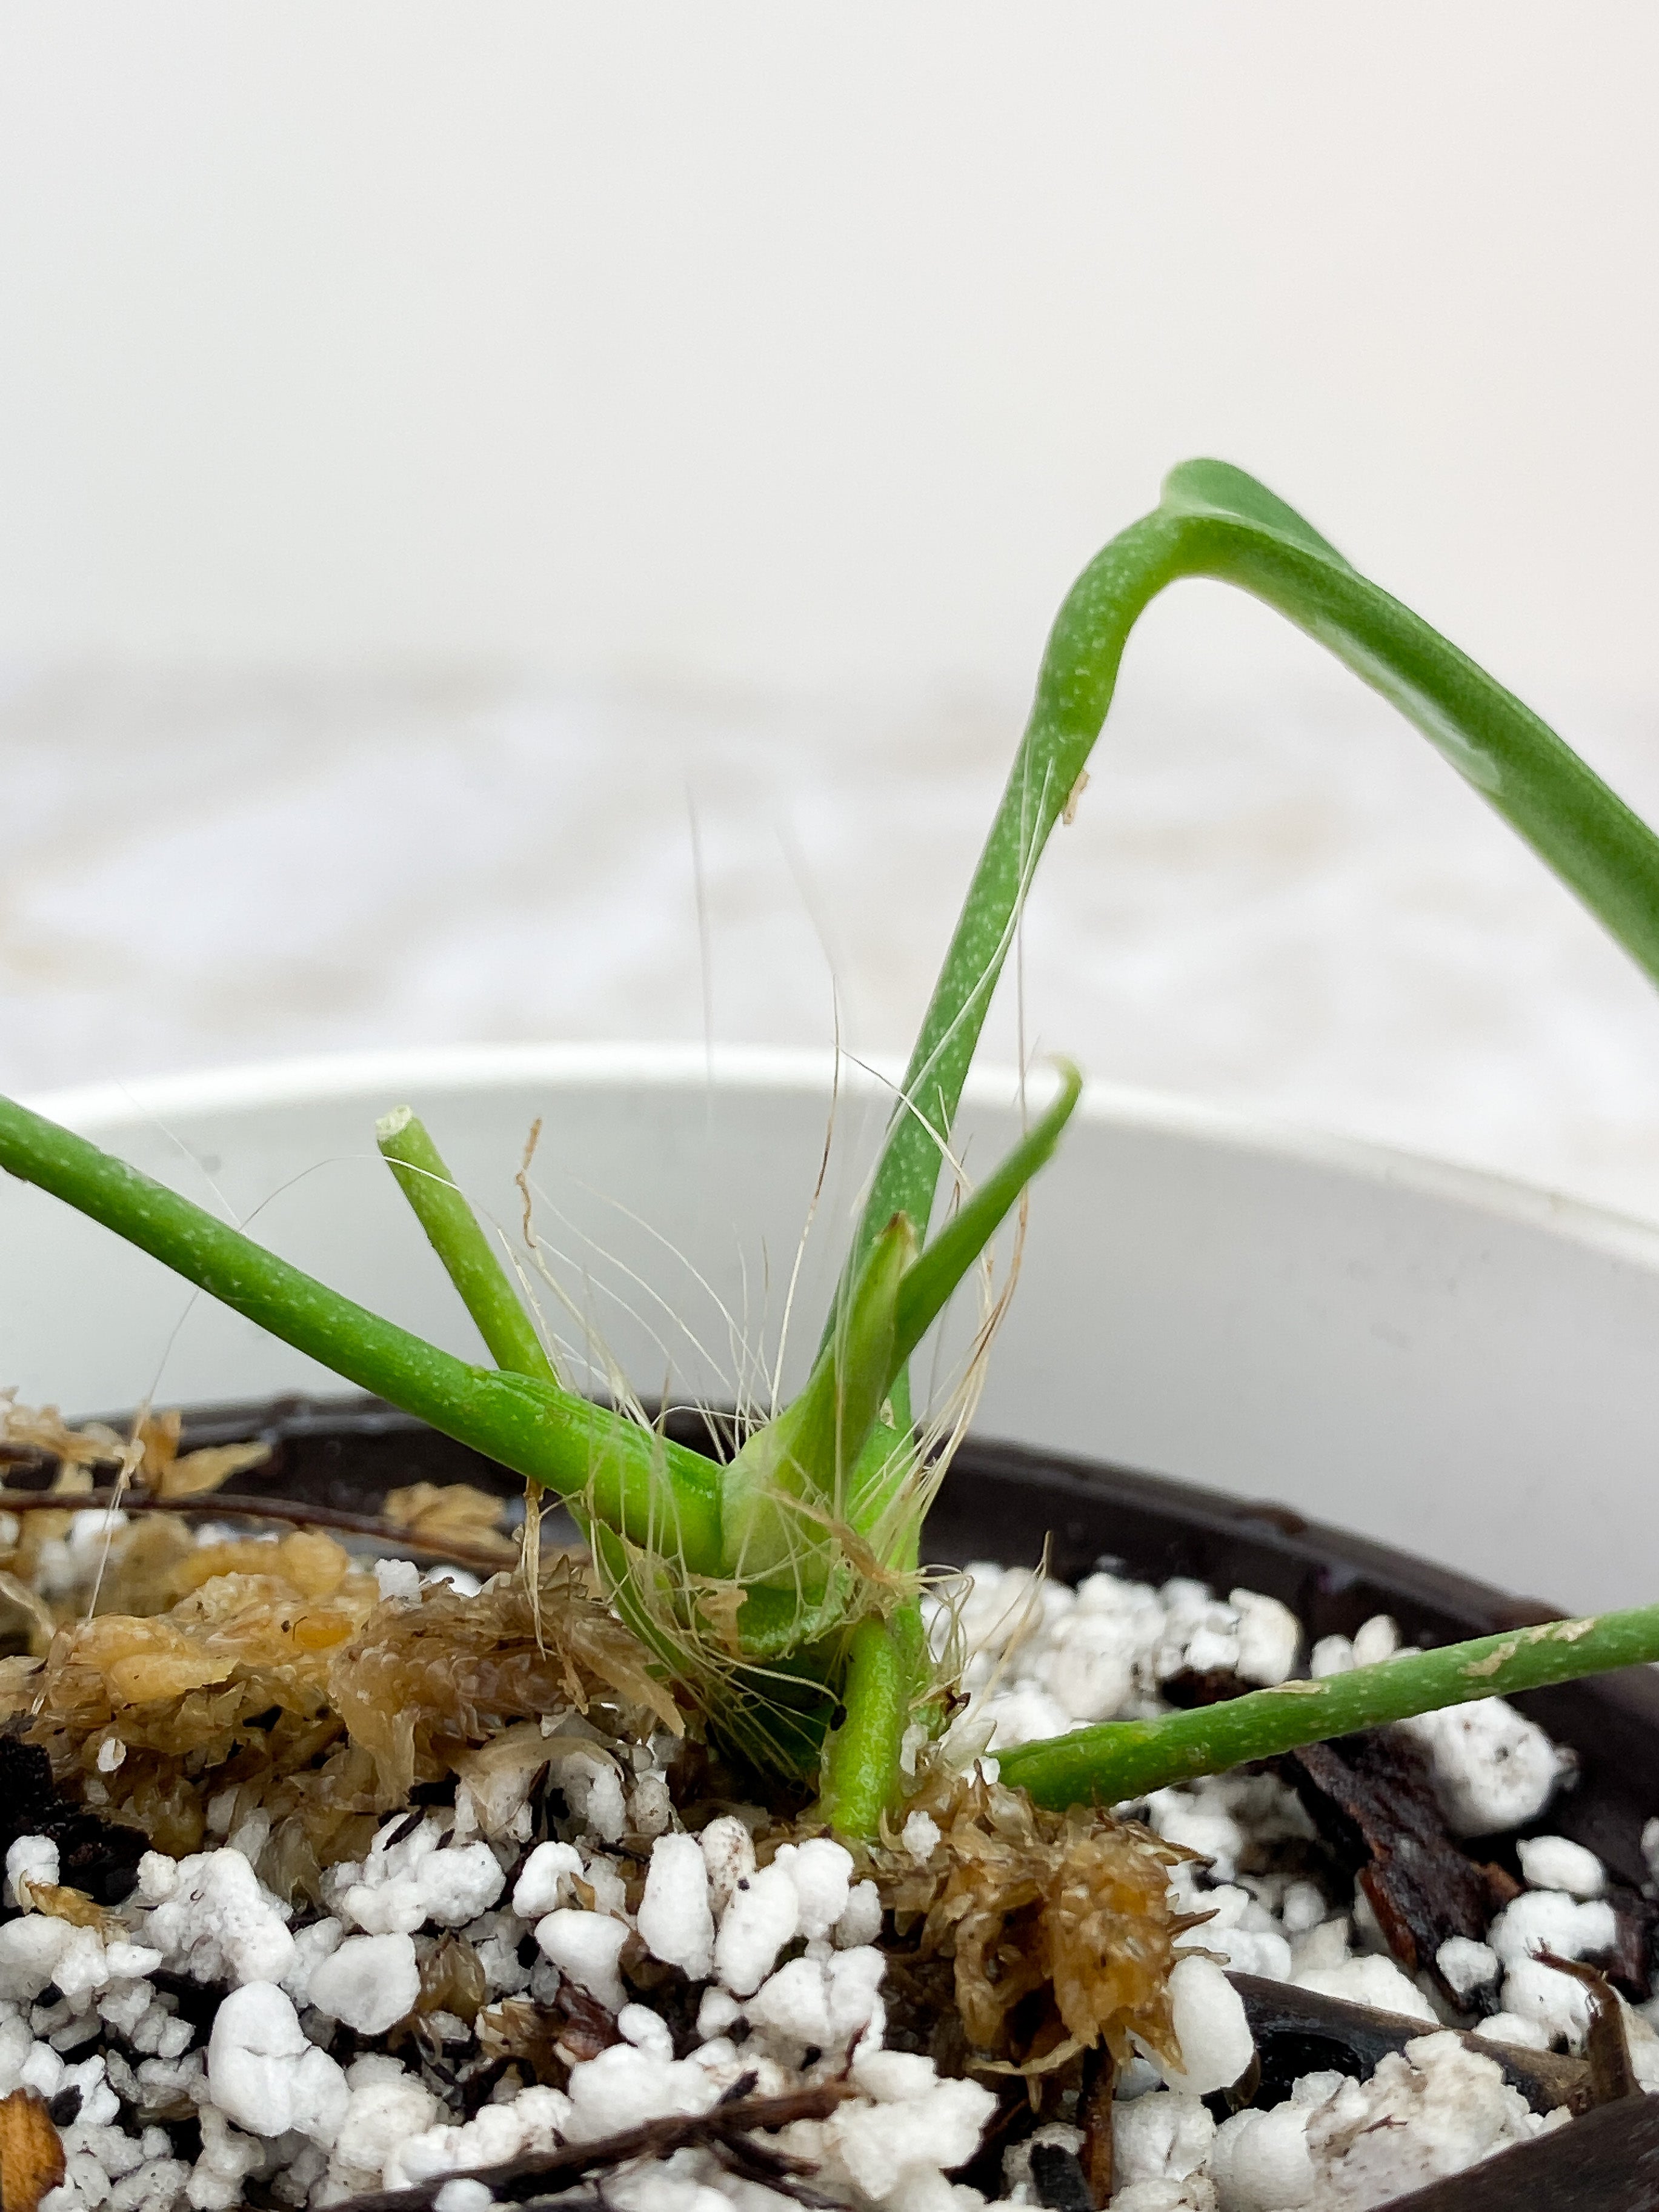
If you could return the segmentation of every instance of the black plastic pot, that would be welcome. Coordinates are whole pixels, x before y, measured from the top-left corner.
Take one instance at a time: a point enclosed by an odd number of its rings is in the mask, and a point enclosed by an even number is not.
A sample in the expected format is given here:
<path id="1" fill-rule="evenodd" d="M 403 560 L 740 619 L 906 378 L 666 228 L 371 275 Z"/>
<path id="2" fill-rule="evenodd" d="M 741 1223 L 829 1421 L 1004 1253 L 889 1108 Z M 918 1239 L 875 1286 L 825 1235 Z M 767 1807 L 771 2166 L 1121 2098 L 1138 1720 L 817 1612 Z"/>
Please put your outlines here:
<path id="1" fill-rule="evenodd" d="M 1264 1502 L 1252 1502 L 1079 1458 L 970 1438 L 960 1452 L 928 1523 L 926 1556 L 945 1565 L 986 1559 L 1035 1565 L 1048 1544 L 1052 1572 L 1073 1582 L 1103 1564 L 1155 1583 L 1176 1574 L 1203 1579 L 1222 1594 L 1239 1585 L 1275 1596 L 1298 1613 L 1309 1639 L 1354 1630 L 1380 1611 L 1393 1614 L 1408 1642 L 1434 1644 L 1560 1616 L 1560 1608 L 1501 1591 Z M 349 1515 L 374 1514 L 386 1490 L 417 1480 L 468 1481 L 508 1496 L 520 1490 L 517 1478 L 374 1400 L 287 1400 L 199 1409 L 186 1419 L 187 1445 L 260 1437 L 272 1450 L 257 1480 L 260 1492 Z M 1555 1801 L 1540 1826 L 1583 1842 L 1622 1883 L 1638 1887 L 1649 1879 L 1639 1846 L 1643 1825 L 1659 1811 L 1659 1670 L 1642 1668 L 1529 1693 L 1516 1701 L 1579 1759 L 1577 1786 Z M 1475 2212 L 1522 2204 L 1611 2212 L 1659 2212 L 1659 2100 L 1638 2096 L 1601 2107 L 1562 2130 L 1396 2203 L 1396 2212 Z M 670 1433 L 696 1448 L 711 1448 L 709 1425 L 700 1413 L 671 1414 Z M 1514 1861 L 1512 1837 L 1470 1845 L 1477 1856 Z"/>

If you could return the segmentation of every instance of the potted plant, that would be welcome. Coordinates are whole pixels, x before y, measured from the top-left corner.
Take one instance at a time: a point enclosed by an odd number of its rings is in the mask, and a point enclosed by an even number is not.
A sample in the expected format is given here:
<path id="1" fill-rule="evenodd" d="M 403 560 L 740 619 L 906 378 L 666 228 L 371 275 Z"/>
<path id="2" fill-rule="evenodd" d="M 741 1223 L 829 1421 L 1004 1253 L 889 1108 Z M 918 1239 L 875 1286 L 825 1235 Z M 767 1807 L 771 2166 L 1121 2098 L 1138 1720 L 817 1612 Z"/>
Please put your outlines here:
<path id="1" fill-rule="evenodd" d="M 1147 2050 L 1186 2101 L 1233 2084 L 1242 2009 L 1208 1961 L 1179 1959 L 1182 1847 L 1107 1810 L 1376 1727 L 1659 1659 L 1659 1605 L 1570 1620 L 1510 1622 L 1489 1633 L 1305 1674 L 1256 1660 L 1184 1668 L 1182 1702 L 1001 1747 L 999 1773 L 964 1768 L 948 1617 L 928 1596 L 921 1528 L 960 1444 L 1008 1285 L 992 1286 L 983 1255 L 1061 1139 L 1081 1084 L 1062 1066 L 1054 1098 L 976 1187 L 957 1170 L 943 1223 L 927 1235 L 977 1035 L 1046 839 L 1079 796 L 1130 625 L 1155 592 L 1183 574 L 1223 576 L 1278 605 L 1400 704 L 1652 974 L 1659 974 L 1659 843 L 1534 716 L 1350 566 L 1284 504 L 1234 469 L 1200 462 L 1174 471 L 1158 510 L 1112 542 L 1073 587 L 1052 634 L 1032 717 L 942 971 L 802 1389 L 711 1438 L 574 1392 L 421 1121 L 402 1108 L 380 1121 L 379 1146 L 495 1363 L 464 1362 L 340 1296 L 171 1191 L 28 1109 L 0 1103 L 0 1164 L 107 1225 L 247 1318 L 460 1446 L 564 1501 L 580 1520 L 610 1614 L 564 1578 L 554 1637 L 581 1705 L 689 1729 L 742 1775 L 770 1778 L 763 1866 L 726 1830 L 744 1899 L 700 1935 L 720 1883 L 718 1790 L 705 1792 L 703 1844 L 659 1825 L 640 1897 L 611 1899 L 609 1963 L 592 1954 L 606 1901 L 578 1857 L 576 1905 L 549 1886 L 545 1958 L 611 2021 L 624 2018 L 618 1947 L 629 1938 L 715 2002 L 698 2028 L 711 2045 L 729 2006 L 750 2028 L 783 1944 L 805 1937 L 802 1963 L 834 1990 L 832 1929 L 860 1954 L 844 1877 L 835 1916 L 816 1925 L 803 1853 L 867 1869 L 896 1933 L 922 1929 L 908 2006 L 936 2022 L 951 2007 L 921 1968 L 949 1963 L 967 2034 L 962 2065 L 1020 2078 L 1030 2109 L 1059 2084 L 1076 2143 L 1036 2144 L 1019 2187 L 1104 2189 L 1114 2070 Z M 795 2084 L 795 2106 L 643 2136 L 633 2148 L 726 2159 L 747 2187 L 806 2188 L 787 2131 L 839 2127 L 842 2173 L 868 2197 L 904 2203 L 971 2155 L 988 2106 L 934 2094 L 938 2158 L 866 2166 L 838 2105 L 905 2100 L 855 2047 L 836 2077 Z M 277 2067 L 289 2130 L 324 2145 L 330 2121 L 306 2105 L 287 2008 L 235 1993 L 213 2030 L 229 2109 L 246 2123 L 258 2061 Z M 981 1316 L 964 1370 L 940 1406 L 912 1406 L 910 1362 L 960 1284 L 981 1280 Z M 528 2196 L 586 2170 L 580 2066 L 599 2064 L 566 2027 L 562 2060 L 577 2097 L 566 2144 L 478 2184 Z M 1270 2212 L 1260 2187 L 1301 2187 L 1291 2119 L 1274 2125 L 1294 2172 L 1285 2183 L 1237 2130 L 1223 2194 Z M 395 1881 L 385 1845 L 357 1861 L 339 1955 L 378 1939 L 373 1890 Z M 410 1792 L 434 1745 L 392 1754 L 360 1699 L 354 1741 Z M 562 1816 L 638 1837 L 646 1814 L 611 1814 L 596 1768 Z M 795 1919 L 754 1969 L 741 1932 L 772 1909 Z M 485 2199 L 435 2175 L 419 2200 L 452 2212 Z M 815 2047 L 780 1993 L 761 2029 Z M 524 1626 L 497 1592 L 491 1632 L 523 1644 Z M 534 1576 L 523 1582 L 537 1651 L 549 1650 Z M 149 1662 L 161 1632 L 148 1631 L 117 1663 Z M 629 2045 L 671 2066 L 642 2021 Z M 347 2028 L 379 2014 L 353 1991 Z M 1455 1996 L 1438 1954 L 1420 1962 Z M 58 1692 L 33 1690 L 35 1728 Z M 560 1751 L 573 1776 L 594 1753 Z M 1586 2014 L 1617 2020 L 1596 1990 Z M 342 1635 L 368 1632 L 347 1607 Z"/>

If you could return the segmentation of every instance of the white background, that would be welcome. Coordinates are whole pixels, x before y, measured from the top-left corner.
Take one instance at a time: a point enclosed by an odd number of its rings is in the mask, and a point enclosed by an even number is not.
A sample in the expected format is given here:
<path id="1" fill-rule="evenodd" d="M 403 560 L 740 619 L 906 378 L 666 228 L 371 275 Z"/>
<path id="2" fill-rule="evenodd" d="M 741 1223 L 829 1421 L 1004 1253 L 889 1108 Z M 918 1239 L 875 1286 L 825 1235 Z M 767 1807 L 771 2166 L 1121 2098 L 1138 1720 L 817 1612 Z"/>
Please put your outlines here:
<path id="1" fill-rule="evenodd" d="M 1659 20 L 1644 4 L 1111 5 L 558 3 L 0 4 L 0 1079 L 27 1087 L 306 1049 L 466 1038 L 667 1035 L 825 1042 L 827 944 L 859 1047 L 902 1050 L 1015 734 L 1047 623 L 1071 574 L 1186 453 L 1218 451 L 1263 475 L 1374 574 L 1529 697 L 1634 799 L 1659 811 L 1658 137 L 1651 127 Z M 1026 961 L 1030 1030 L 1103 1076 L 1169 1085 L 1505 1167 L 1659 1215 L 1659 1008 L 1579 914 L 1412 735 L 1265 612 L 1191 586 L 1147 618 L 1094 787 L 1034 905 Z"/>

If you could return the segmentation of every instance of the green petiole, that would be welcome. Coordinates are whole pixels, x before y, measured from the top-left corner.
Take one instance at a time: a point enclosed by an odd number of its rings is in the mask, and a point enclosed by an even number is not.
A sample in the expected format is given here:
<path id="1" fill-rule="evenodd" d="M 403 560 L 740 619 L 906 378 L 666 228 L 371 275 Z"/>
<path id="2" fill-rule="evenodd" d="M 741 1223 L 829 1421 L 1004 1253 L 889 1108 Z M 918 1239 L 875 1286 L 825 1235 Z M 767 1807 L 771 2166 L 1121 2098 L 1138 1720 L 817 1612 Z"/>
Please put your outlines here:
<path id="1" fill-rule="evenodd" d="M 471 1206 L 453 1180 L 430 1134 L 411 1109 L 403 1106 L 385 1115 L 376 1126 L 376 1143 L 499 1368 L 559 1386 L 558 1375 L 516 1291 Z"/>
<path id="2" fill-rule="evenodd" d="M 1508 1631 L 1390 1660 L 1316 1680 L 1296 1680 L 1211 1705 L 1139 1721 L 1100 1723 L 1000 1753 L 1000 1778 L 1048 1807 L 1131 1802 L 1152 1790 L 1324 1741 L 1472 1700 L 1512 1694 L 1621 1667 L 1659 1662 L 1659 1605 Z"/>
<path id="3" fill-rule="evenodd" d="M 1049 637 L 1030 719 L 923 1023 L 848 1265 L 855 1270 L 880 1227 L 897 1211 L 908 1213 L 925 1239 L 934 1201 L 942 1152 L 1032 869 L 1078 784 L 1111 702 L 1122 651 L 1135 620 L 1158 592 L 1185 577 L 1226 580 L 1274 606 L 1400 708 L 1561 878 L 1650 976 L 1659 981 L 1659 840 L 1536 715 L 1414 614 L 1359 574 L 1294 511 L 1243 471 L 1212 459 L 1182 464 L 1166 478 L 1158 507 L 1112 540 L 1080 574 L 1063 605 Z"/>
<path id="4" fill-rule="evenodd" d="M 164 1263 L 193 1284 L 362 1389 L 375 1393 L 514 1471 L 580 1503 L 639 1542 L 674 1547 L 693 1572 L 718 1574 L 722 1554 L 719 1470 L 708 1461 L 544 1380 L 472 1366 L 354 1303 L 166 1187 L 77 1135 L 13 1101 L 0 1099 L 0 1168 L 45 1188 Z"/>
<path id="5" fill-rule="evenodd" d="M 842 1693 L 846 1718 L 828 1739 L 824 1752 L 820 1795 L 815 1814 L 839 1833 L 871 1840 L 879 1833 L 882 1814 L 894 1808 L 897 1798 L 903 1735 L 908 1724 L 922 1653 L 923 1633 L 919 1608 L 912 1602 L 899 1608 L 889 1621 L 869 1616 L 857 1625 L 850 1638 Z"/>

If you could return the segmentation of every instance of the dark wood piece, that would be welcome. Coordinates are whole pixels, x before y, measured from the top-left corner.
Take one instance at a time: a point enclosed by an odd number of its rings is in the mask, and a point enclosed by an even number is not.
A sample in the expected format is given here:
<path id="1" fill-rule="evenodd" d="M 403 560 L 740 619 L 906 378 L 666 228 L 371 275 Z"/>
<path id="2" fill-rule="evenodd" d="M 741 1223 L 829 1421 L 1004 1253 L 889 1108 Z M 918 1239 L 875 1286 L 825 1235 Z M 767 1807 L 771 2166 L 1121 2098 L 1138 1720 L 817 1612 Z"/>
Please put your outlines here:
<path id="1" fill-rule="evenodd" d="M 1113 2132 L 1113 2108 L 1116 2068 L 1109 2047 L 1103 2042 L 1084 2055 L 1076 2118 L 1084 2135 L 1079 2163 L 1095 2208 L 1105 2208 L 1112 2193 L 1114 2148 Z"/>
<path id="2" fill-rule="evenodd" d="M 671 2115 L 611 2136 L 460 2174 L 440 2174 L 423 2185 L 399 2191 L 372 2192 L 342 2200 L 337 2212 L 428 2212 L 439 2193 L 453 2179 L 477 2179 L 486 2183 L 499 2200 L 526 2204 L 559 2192 L 586 2176 L 644 2157 L 666 2158 L 680 2148 L 699 2144 L 727 2154 L 734 2168 L 805 2203 L 823 2205 L 834 2202 L 793 2185 L 806 2165 L 771 2146 L 748 2140 L 752 2135 L 773 2133 L 796 2120 L 827 2118 L 854 2090 L 842 2079 L 769 2099 L 737 2094 L 753 2085 L 756 2076 L 750 2072 L 708 2113 L 695 2117 Z"/>
<path id="3" fill-rule="evenodd" d="M 1498 2154 L 1483 2163 L 1391 2201 L 1386 2212 L 1659 2212 L 1659 2099 L 1642 2097 L 1612 2103 L 1536 2141 Z"/>
<path id="4" fill-rule="evenodd" d="M 1228 1977 L 1242 1997 L 1258 2051 L 1262 2078 L 1253 2103 L 1267 2109 L 1287 2098 L 1294 2080 L 1309 2071 L 1335 2070 L 1356 2079 L 1368 2079 L 1382 2058 L 1436 2029 L 1431 2023 L 1368 2008 L 1266 1978 L 1234 1972 Z M 1588 2112 L 1599 2100 L 1588 2059 L 1500 2044 L 1466 2033 L 1462 2039 L 1468 2049 L 1498 2063 L 1506 2081 L 1540 2113 L 1564 2106 L 1575 2113 Z"/>
<path id="5" fill-rule="evenodd" d="M 1436 1798 L 1425 1753 L 1403 1730 L 1380 1729 L 1333 1741 L 1304 1747 L 1279 1762 L 1279 1770 L 1297 1790 L 1316 1826 L 1364 1890 L 1392 1953 L 1409 1973 L 1426 1969 L 1449 2002 L 1455 1998 L 1436 1965 L 1439 1946 L 1452 1936 L 1484 1940 L 1490 1917 L 1489 1889 L 1481 1872 L 1451 1838 Z"/>

